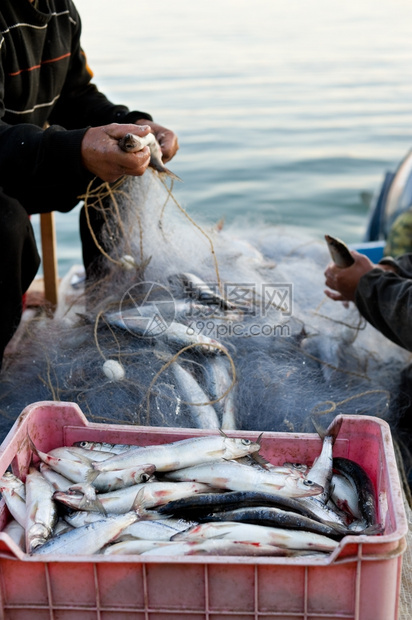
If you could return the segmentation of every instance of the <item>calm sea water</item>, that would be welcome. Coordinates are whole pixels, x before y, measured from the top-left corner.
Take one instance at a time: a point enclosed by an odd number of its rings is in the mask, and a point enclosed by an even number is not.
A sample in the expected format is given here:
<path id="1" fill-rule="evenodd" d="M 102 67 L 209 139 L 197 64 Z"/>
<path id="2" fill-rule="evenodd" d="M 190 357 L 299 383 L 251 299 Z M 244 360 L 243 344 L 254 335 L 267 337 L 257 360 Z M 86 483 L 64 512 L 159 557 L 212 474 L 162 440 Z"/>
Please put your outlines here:
<path id="1" fill-rule="evenodd" d="M 359 193 L 378 191 L 386 170 L 393 170 L 412 145 L 412 4 L 405 0 L 347 0 L 343 3 L 331 0 L 206 0 L 140 1 L 76 0 L 83 22 L 83 46 L 95 75 L 95 82 L 113 101 L 150 112 L 157 121 L 178 133 L 181 149 L 169 167 L 185 181 L 173 192 L 181 204 L 197 219 L 213 223 L 223 217 L 227 222 L 255 220 L 272 225 L 294 225 L 320 238 L 327 232 L 352 242 L 362 239 L 369 213 Z M 81 262 L 76 211 L 57 217 L 59 268 L 62 273 L 73 263 Z"/>

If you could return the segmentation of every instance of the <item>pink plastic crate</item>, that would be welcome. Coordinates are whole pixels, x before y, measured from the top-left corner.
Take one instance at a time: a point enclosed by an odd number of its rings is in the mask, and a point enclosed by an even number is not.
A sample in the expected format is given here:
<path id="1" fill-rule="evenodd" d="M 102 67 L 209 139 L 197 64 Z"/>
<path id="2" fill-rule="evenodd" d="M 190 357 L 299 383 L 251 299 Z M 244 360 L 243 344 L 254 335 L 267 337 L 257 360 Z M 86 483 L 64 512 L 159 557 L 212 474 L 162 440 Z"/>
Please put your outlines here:
<path id="1" fill-rule="evenodd" d="M 389 428 L 387 424 L 373 417 L 345 415 L 334 451 L 335 456 L 347 457 L 362 465 L 371 477 L 378 495 L 380 519 L 385 527 L 383 536 L 347 536 L 332 554 L 324 558 L 159 557 L 142 559 L 138 556 L 98 556 L 77 557 L 51 556 L 31 557 L 22 553 L 6 534 L 0 533 L 0 617 L 9 620 L 216 620 L 260 620 L 271 618 L 278 620 L 397 620 L 402 558 L 407 530 L 407 523 Z M 141 445 L 158 444 L 205 434 L 202 430 L 94 424 L 87 421 L 77 405 L 70 403 L 38 402 L 27 407 L 16 422 L 0 448 L 0 476 L 11 465 L 15 474 L 25 477 L 31 456 L 27 436 L 43 451 L 85 439 Z M 261 454 L 276 464 L 286 461 L 312 462 L 321 450 L 321 442 L 317 434 L 264 433 Z M 0 506 L 0 530 L 10 517 L 2 499 Z M 254 438 L 260 433 L 237 431 L 229 434 Z"/>

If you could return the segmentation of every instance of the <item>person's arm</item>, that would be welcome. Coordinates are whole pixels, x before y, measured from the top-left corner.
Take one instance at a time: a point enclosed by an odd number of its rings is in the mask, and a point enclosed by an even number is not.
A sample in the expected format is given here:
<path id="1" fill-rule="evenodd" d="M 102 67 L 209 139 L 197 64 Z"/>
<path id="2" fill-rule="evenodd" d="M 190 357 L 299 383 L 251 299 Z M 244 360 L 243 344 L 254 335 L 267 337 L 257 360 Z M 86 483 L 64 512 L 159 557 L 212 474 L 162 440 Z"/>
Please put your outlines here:
<path id="1" fill-rule="evenodd" d="M 356 305 L 365 319 L 388 338 L 400 346 L 412 351 L 412 280 L 401 276 L 393 271 L 383 271 L 379 269 L 374 269 L 362 276 L 356 289 L 355 300 Z"/>
<path id="2" fill-rule="evenodd" d="M 357 252 L 351 252 L 355 260 L 353 265 L 347 268 L 339 268 L 333 263 L 329 264 L 325 272 L 326 284 L 331 290 L 325 290 L 325 294 L 330 298 L 336 301 L 354 301 L 359 310 L 365 319 L 392 341 L 408 350 L 412 350 L 412 331 L 411 327 L 412 305 L 412 280 L 409 276 L 412 272 L 412 255 L 406 255 L 397 259 L 384 259 L 378 264 L 374 264 L 365 256 Z"/>

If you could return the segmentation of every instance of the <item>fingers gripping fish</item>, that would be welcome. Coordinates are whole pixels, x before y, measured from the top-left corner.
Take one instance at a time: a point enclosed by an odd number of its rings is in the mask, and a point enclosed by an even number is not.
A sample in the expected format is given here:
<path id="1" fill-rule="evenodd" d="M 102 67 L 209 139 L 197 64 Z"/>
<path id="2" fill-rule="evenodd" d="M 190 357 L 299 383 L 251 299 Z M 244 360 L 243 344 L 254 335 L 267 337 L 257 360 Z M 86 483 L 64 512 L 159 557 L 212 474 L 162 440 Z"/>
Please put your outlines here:
<path id="1" fill-rule="evenodd" d="M 161 148 L 154 135 L 155 134 L 150 133 L 143 137 L 139 137 L 131 133 L 128 133 L 120 139 L 118 143 L 121 150 L 131 153 L 140 151 L 146 146 L 148 146 L 150 150 L 150 165 L 156 170 L 161 173 L 165 173 L 173 179 L 175 180 L 182 181 L 183 180 L 168 169 L 168 168 L 164 166 L 162 159 L 162 153 Z"/>

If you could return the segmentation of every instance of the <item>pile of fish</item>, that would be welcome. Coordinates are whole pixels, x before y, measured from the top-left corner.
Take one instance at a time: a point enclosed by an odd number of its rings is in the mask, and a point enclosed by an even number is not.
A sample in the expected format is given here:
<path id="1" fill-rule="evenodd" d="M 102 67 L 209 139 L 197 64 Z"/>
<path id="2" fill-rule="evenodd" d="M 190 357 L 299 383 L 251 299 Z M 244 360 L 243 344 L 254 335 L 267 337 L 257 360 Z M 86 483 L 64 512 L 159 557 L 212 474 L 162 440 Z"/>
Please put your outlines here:
<path id="1" fill-rule="evenodd" d="M 87 555 L 91 554 L 192 555 L 289 556 L 331 553 L 345 535 L 381 533 L 376 512 L 376 499 L 371 481 L 363 469 L 353 461 L 343 458 L 333 458 L 332 449 L 341 424 L 336 423 L 323 439 L 322 451 L 311 467 L 297 463 L 272 464 L 260 455 L 260 437 L 255 442 L 245 438 L 231 438 L 223 433 L 179 440 L 171 443 L 143 447 L 82 441 L 44 453 L 29 439 L 33 453 L 32 462 L 24 482 L 8 470 L 0 480 L 0 490 L 12 518 L 4 530 L 25 553 L 32 554 Z"/>
<path id="2" fill-rule="evenodd" d="M 219 333 L 219 321 L 228 322 L 235 320 L 240 324 L 248 314 L 253 312 L 253 304 L 244 302 L 235 304 L 195 275 L 187 271 L 169 277 L 169 284 L 175 296 L 171 297 L 170 292 L 158 285 L 156 291 L 144 289 L 143 285 L 138 285 L 136 291 L 131 291 L 128 296 L 134 300 L 132 304 L 120 304 L 120 309 L 101 314 L 101 327 L 108 326 L 110 330 L 115 329 L 156 344 L 155 355 L 164 362 L 170 362 L 171 378 L 170 389 L 178 395 L 173 397 L 179 409 L 181 403 L 186 406 L 190 417 L 190 423 L 194 428 L 233 430 L 239 426 L 235 415 L 233 374 L 229 363 L 230 355 L 226 346 L 219 340 L 208 335 L 207 330 Z M 196 364 L 204 369 L 199 377 L 173 357 L 177 351 L 193 347 L 192 353 L 203 355 L 203 364 Z M 124 379 L 125 371 L 119 360 L 111 359 L 104 362 L 103 371 L 112 382 Z M 222 333 L 227 332 L 227 325 L 221 325 Z M 139 296 L 147 299 L 143 304 Z"/>

